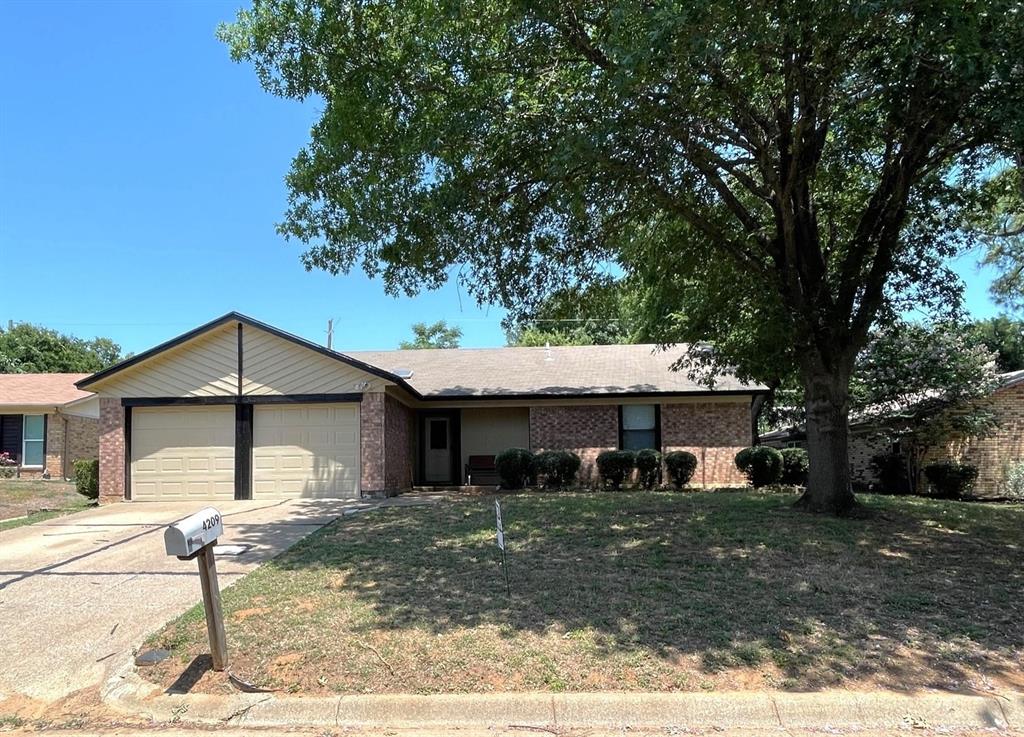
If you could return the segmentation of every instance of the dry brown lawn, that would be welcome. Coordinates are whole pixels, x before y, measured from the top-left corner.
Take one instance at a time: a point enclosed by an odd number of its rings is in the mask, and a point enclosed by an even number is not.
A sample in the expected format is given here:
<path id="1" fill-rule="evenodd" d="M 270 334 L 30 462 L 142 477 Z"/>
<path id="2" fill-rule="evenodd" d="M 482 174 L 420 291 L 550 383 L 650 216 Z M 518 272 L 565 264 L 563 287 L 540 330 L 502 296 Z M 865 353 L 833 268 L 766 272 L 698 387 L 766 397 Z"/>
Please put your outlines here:
<path id="1" fill-rule="evenodd" d="M 53 517 L 71 511 L 77 511 L 89 505 L 89 501 L 76 492 L 74 483 L 55 480 L 33 480 L 0 478 L 0 530 Z M 4 520 L 29 515 L 29 519 L 11 521 L 4 524 Z"/>
<path id="2" fill-rule="evenodd" d="M 432 507 L 383 509 L 343 519 L 313 535 L 224 592 L 232 672 L 252 683 L 288 692 L 321 693 L 767 689 L 863 688 L 972 690 L 1023 689 L 1024 507 L 889 497 L 861 497 L 868 513 L 862 520 L 812 516 L 792 509 L 793 495 L 778 493 L 607 493 L 523 494 L 503 497 L 513 595 L 507 599 L 494 540 L 493 498 L 456 499 Z M 168 647 L 174 656 L 146 674 L 176 690 L 229 689 L 223 676 L 205 671 L 206 633 L 199 606 L 152 637 L 148 645 Z"/>

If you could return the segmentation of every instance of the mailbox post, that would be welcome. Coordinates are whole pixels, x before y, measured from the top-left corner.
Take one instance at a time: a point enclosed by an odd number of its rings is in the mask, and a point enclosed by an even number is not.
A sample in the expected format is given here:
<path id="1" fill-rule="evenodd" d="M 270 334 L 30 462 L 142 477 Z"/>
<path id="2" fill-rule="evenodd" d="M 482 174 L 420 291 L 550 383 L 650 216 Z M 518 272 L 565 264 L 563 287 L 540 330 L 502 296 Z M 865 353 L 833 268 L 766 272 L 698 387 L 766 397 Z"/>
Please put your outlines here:
<path id="1" fill-rule="evenodd" d="M 227 666 L 227 648 L 214 549 L 217 540 L 223 533 L 222 515 L 214 508 L 208 507 L 169 526 L 165 531 L 164 539 L 166 553 L 182 560 L 197 558 L 213 666 L 214 671 L 223 671 Z"/>

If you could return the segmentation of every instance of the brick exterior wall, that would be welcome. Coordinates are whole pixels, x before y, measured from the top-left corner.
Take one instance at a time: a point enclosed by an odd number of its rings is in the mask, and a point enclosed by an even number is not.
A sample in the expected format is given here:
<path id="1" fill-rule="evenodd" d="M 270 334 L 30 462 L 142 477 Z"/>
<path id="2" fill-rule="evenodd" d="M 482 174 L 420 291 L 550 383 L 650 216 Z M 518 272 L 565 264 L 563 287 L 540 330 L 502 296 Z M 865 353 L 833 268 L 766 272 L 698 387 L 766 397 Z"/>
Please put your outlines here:
<path id="1" fill-rule="evenodd" d="M 363 394 L 360 404 L 360 489 L 363 496 L 383 493 L 385 489 L 385 471 L 384 456 L 385 438 L 384 433 L 385 411 L 385 394 L 381 392 L 369 392 Z"/>
<path id="2" fill-rule="evenodd" d="M 1024 461 L 1024 384 L 998 390 L 992 394 L 992 407 L 999 417 L 1000 427 L 988 437 L 976 439 L 951 438 L 935 456 L 950 458 L 977 465 L 979 473 L 973 493 L 984 497 L 1001 496 L 1005 494 L 1005 477 L 1010 466 Z"/>
<path id="3" fill-rule="evenodd" d="M 751 409 L 749 403 L 708 403 L 699 404 L 664 404 L 661 408 L 662 448 L 664 452 L 679 450 L 689 451 L 696 456 L 698 464 L 690 483 L 697 486 L 747 485 L 746 477 L 735 467 L 735 455 L 742 449 L 752 444 Z"/>
<path id="4" fill-rule="evenodd" d="M 124 501 L 125 462 L 124 411 L 119 399 L 100 397 L 99 440 L 99 504 Z"/>
<path id="5" fill-rule="evenodd" d="M 384 406 L 384 480 L 386 493 L 394 494 L 411 489 L 413 482 L 415 412 L 391 396 L 386 394 Z"/>
<path id="6" fill-rule="evenodd" d="M 605 450 L 615 450 L 618 446 L 618 405 L 577 405 L 573 406 L 535 406 L 530 408 L 530 447 L 535 452 L 550 450 L 569 450 L 580 456 L 582 463 L 579 478 L 582 483 L 596 483 L 598 479 L 596 461 L 598 454 Z"/>
<path id="7" fill-rule="evenodd" d="M 52 478 L 72 478 L 74 474 L 73 460 L 81 459 L 96 459 L 98 455 L 98 420 L 92 418 L 55 414 L 47 415 L 46 468 Z"/>
<path id="8" fill-rule="evenodd" d="M 885 454 L 891 451 L 893 443 L 892 437 L 882 433 L 871 434 L 862 432 L 858 433 L 854 432 L 850 435 L 848 447 L 848 455 L 852 481 L 856 483 L 867 484 L 877 481 L 877 475 L 871 465 L 872 459 L 876 456 Z"/>

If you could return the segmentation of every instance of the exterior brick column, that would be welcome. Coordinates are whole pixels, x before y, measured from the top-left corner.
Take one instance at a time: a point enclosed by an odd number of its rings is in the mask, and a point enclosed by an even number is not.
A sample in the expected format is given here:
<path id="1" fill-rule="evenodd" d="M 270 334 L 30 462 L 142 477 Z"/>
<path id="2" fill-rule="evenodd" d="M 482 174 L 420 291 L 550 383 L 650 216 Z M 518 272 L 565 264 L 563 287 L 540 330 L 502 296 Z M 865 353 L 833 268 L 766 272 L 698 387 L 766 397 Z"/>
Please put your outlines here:
<path id="1" fill-rule="evenodd" d="M 363 394 L 360 404 L 360 490 L 362 496 L 383 494 L 386 488 L 385 469 L 385 394 L 381 392 L 369 392 Z"/>
<path id="2" fill-rule="evenodd" d="M 414 434 L 415 412 L 388 394 L 385 400 L 384 425 L 384 471 L 385 491 L 390 495 L 411 489 L 413 481 L 414 452 L 413 448 Z"/>
<path id="3" fill-rule="evenodd" d="M 119 399 L 100 397 L 99 443 L 99 504 L 124 501 L 125 457 L 124 411 Z"/>

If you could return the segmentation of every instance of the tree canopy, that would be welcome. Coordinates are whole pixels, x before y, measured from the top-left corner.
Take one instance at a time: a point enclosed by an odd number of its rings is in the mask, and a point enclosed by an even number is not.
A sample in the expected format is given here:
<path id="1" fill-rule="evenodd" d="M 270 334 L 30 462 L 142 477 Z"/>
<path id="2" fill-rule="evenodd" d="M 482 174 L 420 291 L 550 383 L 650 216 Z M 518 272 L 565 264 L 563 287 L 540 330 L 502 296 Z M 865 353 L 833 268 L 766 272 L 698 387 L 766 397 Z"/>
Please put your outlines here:
<path id="1" fill-rule="evenodd" d="M 445 349 L 458 348 L 463 333 L 460 327 L 454 326 L 449 326 L 444 319 L 431 324 L 420 322 L 412 325 L 413 341 L 401 341 L 399 348 L 404 349 Z"/>
<path id="2" fill-rule="evenodd" d="M 108 367 L 122 360 L 121 347 L 106 337 L 87 340 L 60 333 L 54 330 L 26 323 L 17 323 L 5 330 L 0 327 L 0 373 L 92 373 Z"/>
<path id="3" fill-rule="evenodd" d="M 973 339 L 995 354 L 996 369 L 1001 372 L 1010 372 L 1024 369 L 1024 322 L 1002 315 L 997 317 L 976 321 L 971 328 Z"/>
<path id="4" fill-rule="evenodd" d="M 911 306 L 932 312 L 958 303 L 960 283 L 943 263 L 973 242 L 964 224 L 981 206 L 983 185 L 999 163 L 1024 147 L 1023 18 L 1017 0 L 906 2 L 731 2 L 712 0 L 674 4 L 613 0 L 576 5 L 548 0 L 413 0 L 404 3 L 259 0 L 220 31 L 235 59 L 252 62 L 265 89 L 280 96 L 321 100 L 323 112 L 286 178 L 291 199 L 279 232 L 305 243 L 304 265 L 337 274 L 357 267 L 382 276 L 387 291 L 407 294 L 441 285 L 455 269 L 475 297 L 526 316 L 554 291 L 588 284 L 616 265 L 642 292 L 652 326 L 671 325 L 672 340 L 714 341 L 698 358 L 710 372 L 733 366 L 742 377 L 771 379 L 795 370 L 804 389 L 811 470 L 803 507 L 844 513 L 854 506 L 847 460 L 849 379 L 874 323 L 891 320 Z"/>
<path id="5" fill-rule="evenodd" d="M 550 294 L 535 308 L 524 315 L 514 315 L 508 322 L 507 341 L 510 346 L 576 345 L 603 345 L 643 341 L 636 329 L 638 320 L 630 300 L 628 285 L 609 277 L 581 287 L 566 288 Z"/>

